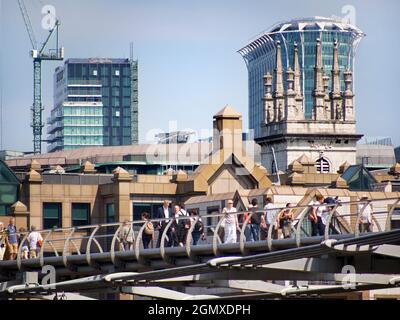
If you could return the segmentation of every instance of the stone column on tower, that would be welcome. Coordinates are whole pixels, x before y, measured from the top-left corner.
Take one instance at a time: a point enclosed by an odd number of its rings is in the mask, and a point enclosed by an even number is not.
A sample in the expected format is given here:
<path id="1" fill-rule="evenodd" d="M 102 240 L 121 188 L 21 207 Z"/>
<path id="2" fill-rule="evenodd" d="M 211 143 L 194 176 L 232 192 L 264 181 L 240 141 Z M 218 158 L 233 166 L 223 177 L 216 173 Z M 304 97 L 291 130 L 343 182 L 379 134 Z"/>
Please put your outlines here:
<path id="1" fill-rule="evenodd" d="M 303 98 L 303 95 L 300 82 L 301 80 L 300 69 L 298 53 L 298 46 L 296 42 L 294 45 L 293 66 L 294 78 L 294 82 L 295 100 L 296 107 L 297 117 L 297 119 L 302 120 L 304 119 Z"/>
<path id="2" fill-rule="evenodd" d="M 264 95 L 263 99 L 264 103 L 264 108 L 263 110 L 264 114 L 263 118 L 264 123 L 270 123 L 274 121 L 275 120 L 274 115 L 274 106 L 272 92 L 272 75 L 268 72 L 264 77 Z"/>
<path id="3" fill-rule="evenodd" d="M 354 111 L 353 102 L 354 95 L 351 89 L 352 85 L 352 72 L 348 69 L 344 72 L 345 90 L 343 93 L 343 98 L 344 120 L 347 121 L 354 121 L 355 119 Z"/>
<path id="4" fill-rule="evenodd" d="M 285 117 L 285 108 L 284 106 L 285 102 L 284 93 L 283 78 L 282 57 L 280 41 L 276 41 L 276 67 L 274 71 L 274 80 L 275 86 L 274 97 L 274 101 L 275 121 L 282 121 Z"/>
<path id="5" fill-rule="evenodd" d="M 338 55 L 338 43 L 335 39 L 333 50 L 333 56 L 332 79 L 332 88 L 330 93 L 331 107 L 331 114 L 333 115 L 333 119 L 339 120 L 343 120 L 342 101 L 341 91 L 340 84 L 340 73 Z"/>
<path id="6" fill-rule="evenodd" d="M 322 58 L 321 43 L 320 39 L 317 39 L 316 46 L 315 66 L 314 69 L 314 88 L 313 93 L 314 101 L 313 112 L 314 120 L 326 120 L 324 99 L 325 95 L 323 85 L 323 73 Z"/>

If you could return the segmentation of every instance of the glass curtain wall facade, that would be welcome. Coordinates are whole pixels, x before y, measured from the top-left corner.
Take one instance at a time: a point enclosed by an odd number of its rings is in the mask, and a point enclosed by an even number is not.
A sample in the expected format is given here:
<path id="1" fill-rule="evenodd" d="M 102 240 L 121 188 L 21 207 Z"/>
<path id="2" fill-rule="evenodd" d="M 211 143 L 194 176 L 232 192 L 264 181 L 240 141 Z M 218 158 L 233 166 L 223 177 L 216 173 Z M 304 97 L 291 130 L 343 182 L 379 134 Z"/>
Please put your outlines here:
<path id="1" fill-rule="evenodd" d="M 317 38 L 321 40 L 324 71 L 326 75 L 331 76 L 334 40 L 337 39 L 339 46 L 339 65 L 341 73 L 348 68 L 353 71 L 356 47 L 364 35 L 359 29 L 349 24 L 328 18 L 317 17 L 301 19 L 280 23 L 258 37 L 239 51 L 246 63 L 248 69 L 249 111 L 249 129 L 254 129 L 254 138 L 260 138 L 261 130 L 264 88 L 263 83 L 263 76 L 268 72 L 272 74 L 275 67 L 275 43 L 280 40 L 282 51 L 282 63 L 285 73 L 289 66 L 293 69 L 293 53 L 294 45 L 297 44 L 298 48 L 302 90 L 304 98 L 304 112 L 306 119 L 312 118 L 313 100 L 312 93 L 314 86 L 315 46 Z M 344 91 L 344 79 L 341 75 L 341 87 Z M 287 88 L 285 76 L 284 77 L 284 87 Z"/>
<path id="2" fill-rule="evenodd" d="M 137 137 L 132 137 L 137 131 L 137 122 L 132 121 L 132 94 L 137 95 L 137 91 L 132 91 L 131 64 L 136 62 L 129 59 L 99 59 L 70 59 L 66 61 L 63 67 L 56 69 L 54 83 L 54 107 L 48 120 L 48 140 L 50 144 L 48 148 L 49 152 L 60 150 L 73 149 L 90 146 L 103 146 L 129 145 L 137 142 Z"/>

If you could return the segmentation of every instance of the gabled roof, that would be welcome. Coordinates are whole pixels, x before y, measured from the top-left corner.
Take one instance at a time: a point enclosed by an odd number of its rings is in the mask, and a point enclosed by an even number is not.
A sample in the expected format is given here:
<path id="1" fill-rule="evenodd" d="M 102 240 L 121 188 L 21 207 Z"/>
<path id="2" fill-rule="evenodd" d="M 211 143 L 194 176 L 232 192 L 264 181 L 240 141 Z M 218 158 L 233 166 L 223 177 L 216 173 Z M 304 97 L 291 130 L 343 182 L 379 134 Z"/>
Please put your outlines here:
<path id="1" fill-rule="evenodd" d="M 250 158 L 233 154 L 225 154 L 223 150 L 218 150 L 205 161 L 207 163 L 201 165 L 195 170 L 193 174 L 189 175 L 187 181 L 184 181 L 185 185 L 182 191 L 186 193 L 189 192 L 207 192 L 210 180 L 218 171 L 222 166 L 231 164 L 236 167 L 242 167 L 250 179 L 256 182 L 258 188 L 266 188 L 271 186 L 272 184 L 267 175 L 267 172 L 265 168 L 254 163 Z"/>

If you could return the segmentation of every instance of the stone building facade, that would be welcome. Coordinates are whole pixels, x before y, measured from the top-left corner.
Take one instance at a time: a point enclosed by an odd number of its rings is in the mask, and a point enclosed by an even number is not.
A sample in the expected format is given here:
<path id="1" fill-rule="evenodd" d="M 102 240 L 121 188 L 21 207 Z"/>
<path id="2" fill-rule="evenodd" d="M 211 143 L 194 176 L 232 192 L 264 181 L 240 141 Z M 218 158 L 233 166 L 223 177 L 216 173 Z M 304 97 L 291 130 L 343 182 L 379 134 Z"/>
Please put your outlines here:
<path id="1" fill-rule="evenodd" d="M 338 61 L 338 42 L 333 43 L 333 68 L 330 76 L 324 73 L 322 62 L 322 54 L 321 43 L 318 38 L 315 46 L 316 54 L 314 72 L 314 89 L 313 94 L 314 100 L 313 115 L 312 119 L 305 119 L 304 114 L 303 98 L 300 81 L 301 81 L 298 57 L 298 47 L 294 46 L 293 60 L 284 75 L 282 65 L 281 46 L 278 40 L 276 44 L 276 68 L 273 75 L 267 73 L 264 77 L 265 94 L 263 99 L 264 103 L 264 122 L 262 126 L 262 137 L 255 140 L 262 146 L 262 164 L 271 172 L 286 171 L 290 164 L 304 155 L 314 162 L 318 172 L 327 173 L 333 173 L 338 171 L 341 164 L 347 162 L 354 165 L 356 161 L 356 143 L 363 136 L 356 133 L 355 109 L 353 104 L 352 79 L 352 71 L 346 70 L 343 75 L 346 86 L 344 92 L 340 91 L 340 73 Z M 287 89 L 285 90 L 283 84 L 286 76 Z"/>

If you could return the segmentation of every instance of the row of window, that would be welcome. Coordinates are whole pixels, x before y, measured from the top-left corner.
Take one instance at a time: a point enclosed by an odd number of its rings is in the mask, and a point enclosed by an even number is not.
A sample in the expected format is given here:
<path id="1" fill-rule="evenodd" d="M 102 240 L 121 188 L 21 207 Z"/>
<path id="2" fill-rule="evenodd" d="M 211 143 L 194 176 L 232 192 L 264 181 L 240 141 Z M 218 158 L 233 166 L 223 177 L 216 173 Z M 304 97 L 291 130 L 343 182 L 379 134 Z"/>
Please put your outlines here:
<path id="1" fill-rule="evenodd" d="M 62 203 L 50 202 L 52 203 L 43 203 L 43 229 L 62 228 Z M 71 208 L 71 226 L 76 227 L 90 224 L 90 203 L 72 203 Z"/>
<path id="2" fill-rule="evenodd" d="M 64 144 L 67 145 L 103 145 L 103 138 L 101 133 L 100 136 L 64 136 Z"/>
<path id="3" fill-rule="evenodd" d="M 130 65 L 106 64 L 91 64 L 69 63 L 68 66 L 68 78 L 91 76 L 89 77 L 105 76 L 109 76 L 110 74 L 114 76 L 120 76 L 121 74 L 124 76 L 130 76 Z"/>
<path id="4" fill-rule="evenodd" d="M 68 87 L 68 94 L 75 95 L 101 95 L 101 87 Z"/>
<path id="5" fill-rule="evenodd" d="M 103 110 L 102 106 L 86 106 L 78 107 L 64 106 L 63 108 L 63 112 L 64 116 L 73 115 L 84 115 L 82 116 L 89 115 L 102 115 Z"/>

